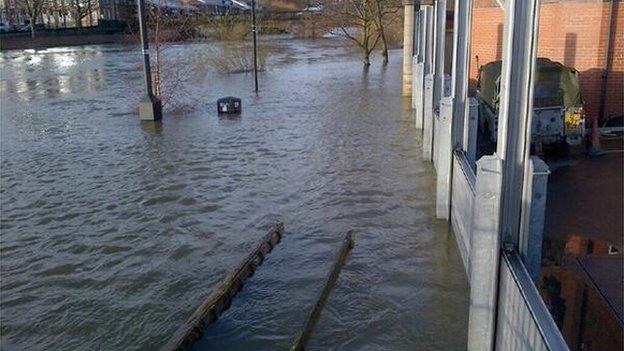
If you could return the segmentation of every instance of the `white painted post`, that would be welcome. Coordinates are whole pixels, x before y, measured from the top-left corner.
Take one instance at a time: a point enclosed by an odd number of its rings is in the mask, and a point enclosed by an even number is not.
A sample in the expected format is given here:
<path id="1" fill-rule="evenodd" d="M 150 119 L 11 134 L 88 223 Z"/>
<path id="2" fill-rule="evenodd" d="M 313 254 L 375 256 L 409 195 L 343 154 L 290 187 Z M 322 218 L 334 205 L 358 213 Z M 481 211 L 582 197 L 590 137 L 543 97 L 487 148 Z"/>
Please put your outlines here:
<path id="1" fill-rule="evenodd" d="M 438 146 L 439 122 L 439 110 L 437 114 L 434 110 L 433 119 L 433 143 L 432 158 L 432 162 L 434 167 L 434 171 L 435 171 L 437 175 L 438 168 L 437 170 L 438 154 Z"/>
<path id="2" fill-rule="evenodd" d="M 437 129 L 438 133 L 435 137 L 437 141 L 437 175 L 436 198 L 436 217 L 440 219 L 450 219 L 451 195 L 451 181 L 452 159 L 452 153 L 453 147 L 451 138 L 453 114 L 453 98 L 449 97 L 445 97 L 441 99 L 440 110 Z"/>
<path id="3" fill-rule="evenodd" d="M 539 281 L 539 274 L 541 266 L 542 247 L 547 191 L 548 176 L 550 173 L 549 169 L 545 162 L 536 156 L 532 156 L 528 165 L 527 174 L 527 179 L 523 199 L 523 204 L 520 241 L 519 244 L 519 251 L 529 274 L 534 282 Z"/>
<path id="4" fill-rule="evenodd" d="M 425 76 L 424 95 L 424 103 L 423 126 L 423 140 L 422 144 L 423 158 L 426 161 L 432 161 L 433 135 L 434 129 L 433 112 L 433 90 L 434 78 L 433 74 L 428 74 Z"/>
<path id="5" fill-rule="evenodd" d="M 419 130 L 423 129 L 423 123 L 424 101 L 424 62 L 418 62 L 415 67 L 414 72 L 413 96 L 412 101 L 413 108 L 415 109 L 415 128 Z"/>
<path id="6" fill-rule="evenodd" d="M 502 180 L 502 161 L 497 155 L 489 155 L 481 158 L 477 164 L 476 193 L 474 206 L 470 250 L 471 263 L 470 272 L 470 297 L 468 335 L 468 351 L 489 351 L 493 349 L 495 317 L 497 302 L 498 271 L 500 251 L 499 221 L 500 207 L 500 192 Z"/>
<path id="7" fill-rule="evenodd" d="M 418 89 L 419 79 L 419 58 L 418 60 L 419 55 L 414 55 L 412 59 L 412 90 L 411 103 L 412 109 L 416 109 L 418 105 L 418 97 L 419 91 L 422 91 L 422 89 Z"/>

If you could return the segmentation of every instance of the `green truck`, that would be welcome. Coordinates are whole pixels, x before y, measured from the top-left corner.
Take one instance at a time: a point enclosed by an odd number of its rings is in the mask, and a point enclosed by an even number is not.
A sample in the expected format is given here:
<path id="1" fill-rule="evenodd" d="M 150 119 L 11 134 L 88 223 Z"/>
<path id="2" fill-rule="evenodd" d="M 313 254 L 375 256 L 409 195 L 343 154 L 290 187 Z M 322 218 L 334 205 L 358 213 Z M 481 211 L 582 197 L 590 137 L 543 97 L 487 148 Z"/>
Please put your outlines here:
<path id="1" fill-rule="evenodd" d="M 539 150 L 543 147 L 557 147 L 581 144 L 585 131 L 585 115 L 579 85 L 578 71 L 546 58 L 538 58 L 536 68 L 536 78 L 533 90 L 533 114 L 531 130 L 531 144 Z M 502 61 L 494 61 L 480 67 L 477 86 L 477 97 L 480 109 L 479 122 L 481 127 L 489 131 L 492 142 L 496 142 L 498 129 L 498 118 L 500 95 L 500 81 Z"/>

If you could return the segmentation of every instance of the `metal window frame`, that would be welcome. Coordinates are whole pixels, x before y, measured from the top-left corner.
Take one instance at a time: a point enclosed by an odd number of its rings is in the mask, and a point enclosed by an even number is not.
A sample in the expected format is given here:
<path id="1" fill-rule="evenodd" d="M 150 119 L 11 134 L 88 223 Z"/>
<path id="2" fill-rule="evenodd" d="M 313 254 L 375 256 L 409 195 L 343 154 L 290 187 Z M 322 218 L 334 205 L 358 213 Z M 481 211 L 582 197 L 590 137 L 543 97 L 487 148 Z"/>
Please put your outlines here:
<path id="1" fill-rule="evenodd" d="M 456 0 L 454 6 L 454 19 L 453 50 L 451 92 L 454 104 L 453 113 L 452 144 L 454 148 L 461 145 L 465 135 L 464 131 L 468 129 L 467 124 L 468 120 L 467 113 L 469 109 L 468 103 L 468 85 L 469 75 L 471 35 L 472 13 L 473 0 L 466 0 L 462 1 Z"/>
<path id="2" fill-rule="evenodd" d="M 507 265 L 513 279 L 516 284 L 525 303 L 549 351 L 569 351 L 569 348 L 540 295 L 529 274 L 518 252 L 514 250 L 510 251 L 501 250 L 502 263 Z"/>
<path id="3" fill-rule="evenodd" d="M 533 78 L 535 70 L 539 9 L 540 0 L 505 0 L 506 17 L 504 26 L 503 59 L 501 77 L 498 140 L 497 147 L 497 154 L 503 161 L 503 180 L 501 194 L 500 235 L 503 243 L 510 244 L 517 248 L 520 241 L 520 227 L 523 197 L 523 189 L 525 184 L 526 166 L 528 162 L 530 146 L 530 136 L 533 87 Z"/>

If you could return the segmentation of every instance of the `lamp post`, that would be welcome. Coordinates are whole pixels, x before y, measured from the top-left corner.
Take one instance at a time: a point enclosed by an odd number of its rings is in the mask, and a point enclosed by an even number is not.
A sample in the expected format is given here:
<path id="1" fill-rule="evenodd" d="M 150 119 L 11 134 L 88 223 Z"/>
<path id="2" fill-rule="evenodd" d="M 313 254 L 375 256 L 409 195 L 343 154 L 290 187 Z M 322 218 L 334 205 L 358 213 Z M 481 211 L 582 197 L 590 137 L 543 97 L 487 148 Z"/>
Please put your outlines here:
<path id="1" fill-rule="evenodd" d="M 256 1 L 252 0 L 251 3 L 252 29 L 253 51 L 253 59 L 254 65 L 253 69 L 254 81 L 254 91 L 258 93 L 258 78 L 257 55 L 257 39 L 256 16 Z"/>
<path id="2" fill-rule="evenodd" d="M 150 63 L 149 54 L 149 44 L 148 40 L 145 16 L 145 0 L 138 0 L 138 9 L 139 25 L 143 58 L 143 64 L 145 83 L 146 94 L 139 103 L 139 116 L 141 120 L 152 121 L 156 121 L 162 119 L 162 105 L 160 100 L 153 95 Z"/>

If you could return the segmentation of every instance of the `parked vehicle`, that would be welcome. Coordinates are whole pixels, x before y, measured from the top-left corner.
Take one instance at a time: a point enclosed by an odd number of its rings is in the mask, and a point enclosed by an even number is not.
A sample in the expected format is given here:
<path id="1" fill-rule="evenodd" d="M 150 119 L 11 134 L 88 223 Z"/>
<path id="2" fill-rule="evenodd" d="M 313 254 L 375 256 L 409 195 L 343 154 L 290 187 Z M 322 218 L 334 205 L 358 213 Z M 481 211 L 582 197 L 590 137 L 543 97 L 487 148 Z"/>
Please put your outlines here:
<path id="1" fill-rule="evenodd" d="M 0 32 L 5 33 L 3 32 L 8 32 L 10 29 L 9 25 L 7 24 L 9 23 L 1 22 L 0 23 Z"/>
<path id="2" fill-rule="evenodd" d="M 542 146 L 563 146 L 580 144 L 585 133 L 585 114 L 580 92 L 578 73 L 576 70 L 545 58 L 538 58 L 536 68 L 536 80 L 533 89 L 533 114 L 531 130 L 531 139 L 532 145 L 541 150 Z M 480 67 L 477 86 L 477 96 L 480 106 L 480 125 L 488 130 L 493 143 L 497 141 L 501 65 L 502 61 L 494 61 Z"/>

